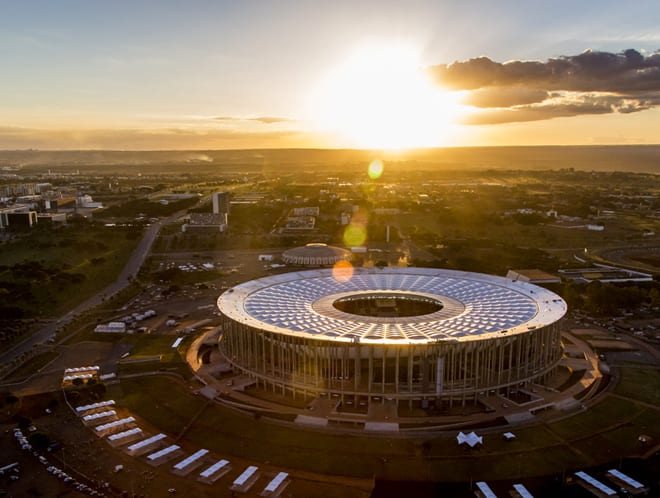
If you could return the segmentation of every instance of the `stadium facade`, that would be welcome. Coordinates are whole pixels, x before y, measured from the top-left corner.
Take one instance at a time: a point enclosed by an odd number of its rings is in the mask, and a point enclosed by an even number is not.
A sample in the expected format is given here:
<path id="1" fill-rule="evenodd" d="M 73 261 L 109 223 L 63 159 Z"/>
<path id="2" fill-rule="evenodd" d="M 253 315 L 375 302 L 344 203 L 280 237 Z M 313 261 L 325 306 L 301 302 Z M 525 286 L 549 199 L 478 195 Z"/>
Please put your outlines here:
<path id="1" fill-rule="evenodd" d="M 325 269 L 286 273 L 246 282 L 226 291 L 217 299 L 223 322 L 219 350 L 234 369 L 252 377 L 259 386 L 284 395 L 325 396 L 362 403 L 385 398 L 400 401 L 443 400 L 450 405 L 463 404 L 486 392 L 508 393 L 530 383 L 542 381 L 560 362 L 563 352 L 560 334 L 561 319 L 566 314 L 566 304 L 559 296 L 543 288 L 527 283 L 489 275 L 438 269 L 389 267 L 385 268 L 357 268 L 342 272 Z"/>

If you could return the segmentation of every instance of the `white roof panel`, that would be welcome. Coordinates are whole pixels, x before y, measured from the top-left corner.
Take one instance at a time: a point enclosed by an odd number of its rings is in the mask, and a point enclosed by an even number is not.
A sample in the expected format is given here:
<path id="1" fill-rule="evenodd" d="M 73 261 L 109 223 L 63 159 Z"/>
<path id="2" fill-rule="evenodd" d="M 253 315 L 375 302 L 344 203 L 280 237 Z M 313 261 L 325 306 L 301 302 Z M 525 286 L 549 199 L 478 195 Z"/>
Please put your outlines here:
<path id="1" fill-rule="evenodd" d="M 481 492 L 483 494 L 485 498 L 498 498 L 495 494 L 491 489 L 486 482 L 481 481 L 475 483 L 477 487 Z"/>
<path id="2" fill-rule="evenodd" d="M 615 491 L 599 481 L 582 471 L 580 471 L 575 473 L 576 477 L 577 476 L 589 484 L 603 493 L 608 496 L 618 496 Z"/>
<path id="3" fill-rule="evenodd" d="M 520 484 L 514 484 L 513 486 L 514 488 L 520 496 L 522 498 L 534 498 L 532 494 L 526 489 L 524 485 Z"/>
<path id="4" fill-rule="evenodd" d="M 204 456 L 208 453 L 208 449 L 201 449 L 174 465 L 174 469 L 180 470 L 184 469 L 191 464 L 198 460 Z"/>
<path id="5" fill-rule="evenodd" d="M 208 478 L 221 469 L 229 465 L 229 461 L 222 459 L 210 466 L 199 474 L 201 478 Z"/>
<path id="6" fill-rule="evenodd" d="M 241 486 L 245 484 L 248 480 L 258 469 L 258 467 L 254 466 L 250 466 L 245 469 L 245 470 L 233 483 L 233 485 L 237 486 Z"/>
<path id="7" fill-rule="evenodd" d="M 167 447 L 149 455 L 148 455 L 147 459 L 152 461 L 160 458 L 176 451 L 180 449 L 180 446 L 179 446 L 175 444 Z"/>
<path id="8" fill-rule="evenodd" d="M 279 472 L 269 483 L 264 490 L 264 492 L 273 492 L 277 490 L 277 489 L 288 476 L 288 473 L 284 472 Z"/>
<path id="9" fill-rule="evenodd" d="M 473 340 L 496 336 L 517 334 L 557 322 L 566 312 L 566 304 L 559 296 L 543 288 L 527 283 L 489 275 L 440 269 L 391 267 L 382 269 L 355 268 L 351 279 L 336 279 L 331 269 L 326 269 L 285 273 L 243 283 L 223 293 L 218 300 L 218 307 L 224 315 L 238 322 L 265 330 L 290 335 L 344 342 L 362 341 L 374 343 L 424 343 L 447 340 Z M 421 316 L 387 317 L 359 316 L 339 310 L 332 303 L 342 298 L 375 295 L 381 297 L 426 299 L 440 303 L 441 309 Z"/>
<path id="10" fill-rule="evenodd" d="M 644 487 L 644 485 L 634 479 L 623 473 L 615 469 L 610 469 L 607 473 L 619 479 L 635 489 L 640 489 Z"/>
<path id="11" fill-rule="evenodd" d="M 146 439 L 138 442 L 128 447 L 128 451 L 133 451 L 149 445 L 153 443 L 166 438 L 167 436 L 161 433 Z"/>

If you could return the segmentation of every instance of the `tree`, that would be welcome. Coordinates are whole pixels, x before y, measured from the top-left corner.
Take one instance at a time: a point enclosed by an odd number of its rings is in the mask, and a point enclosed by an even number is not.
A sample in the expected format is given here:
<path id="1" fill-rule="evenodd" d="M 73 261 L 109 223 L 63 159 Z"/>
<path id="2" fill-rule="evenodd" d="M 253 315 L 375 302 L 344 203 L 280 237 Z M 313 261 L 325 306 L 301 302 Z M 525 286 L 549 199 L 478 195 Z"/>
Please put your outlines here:
<path id="1" fill-rule="evenodd" d="M 34 450 L 38 451 L 42 451 L 46 449 L 49 445 L 51 441 L 49 437 L 45 434 L 38 432 L 36 432 L 29 435 L 28 440 L 32 446 Z"/>
<path id="2" fill-rule="evenodd" d="M 581 290 L 579 285 L 572 281 L 569 281 L 564 284 L 562 291 L 562 297 L 566 302 L 569 309 L 578 309 L 583 307 L 584 301 Z"/>
<path id="3" fill-rule="evenodd" d="M 89 388 L 90 393 L 94 395 L 99 398 L 103 396 L 106 393 L 107 389 L 104 383 L 96 383 Z"/>
<path id="4" fill-rule="evenodd" d="M 19 416 L 17 419 L 17 423 L 19 428 L 23 431 L 27 430 L 32 424 L 32 420 L 30 418 L 23 416 Z"/>

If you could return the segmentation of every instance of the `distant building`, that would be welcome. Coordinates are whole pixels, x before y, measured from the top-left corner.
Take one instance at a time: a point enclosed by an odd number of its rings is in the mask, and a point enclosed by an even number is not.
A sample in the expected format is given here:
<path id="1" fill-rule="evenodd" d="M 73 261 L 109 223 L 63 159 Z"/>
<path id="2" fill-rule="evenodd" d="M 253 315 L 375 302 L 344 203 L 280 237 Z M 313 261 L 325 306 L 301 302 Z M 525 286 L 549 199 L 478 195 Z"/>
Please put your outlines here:
<path id="1" fill-rule="evenodd" d="M 377 215 L 381 215 L 385 216 L 392 215 L 396 215 L 401 214 L 401 210 L 397 208 L 375 208 L 374 210 L 373 208 L 373 213 Z"/>
<path id="2" fill-rule="evenodd" d="M 313 267 L 330 266 L 342 260 L 350 260 L 352 256 L 350 251 L 337 247 L 331 246 L 321 243 L 311 243 L 304 246 L 293 248 L 284 252 L 281 259 L 287 264 L 291 265 Z"/>
<path id="3" fill-rule="evenodd" d="M 41 195 L 24 195 L 16 198 L 15 204 L 29 207 L 32 209 L 36 209 L 40 207 L 43 201 Z"/>
<path id="4" fill-rule="evenodd" d="M 190 230 L 208 230 L 224 232 L 227 227 L 227 213 L 220 213 L 216 214 L 212 213 L 190 213 L 189 223 L 182 226 L 182 231 L 186 232 Z"/>
<path id="5" fill-rule="evenodd" d="M 98 333 L 126 333 L 126 324 L 123 322 L 110 322 L 107 324 L 100 324 L 96 326 L 94 331 Z"/>
<path id="6" fill-rule="evenodd" d="M 562 278 L 575 281 L 579 283 L 587 283 L 595 281 L 614 283 L 621 282 L 650 282 L 654 280 L 651 274 L 615 267 L 598 264 L 590 268 L 564 269 L 559 271 Z"/>
<path id="7" fill-rule="evenodd" d="M 0 209 L 0 228 L 5 228 L 9 226 L 13 217 L 9 216 L 15 214 L 26 214 L 32 212 L 28 206 L 15 206 L 12 207 Z M 21 224 L 21 218 L 17 218 L 14 220 L 17 224 Z M 36 218 L 36 212 L 34 212 L 35 216 Z M 35 218 L 35 224 L 37 221 Z"/>
<path id="8" fill-rule="evenodd" d="M 75 209 L 76 203 L 76 197 L 60 197 L 58 198 L 45 199 L 45 210 Z"/>
<path id="9" fill-rule="evenodd" d="M 506 276 L 507 279 L 518 281 L 528 282 L 534 284 L 549 284 L 560 283 L 561 281 L 560 277 L 543 271 L 538 269 L 523 269 L 521 270 L 509 270 Z"/>
<path id="10" fill-rule="evenodd" d="M 286 218 L 285 226 L 280 229 L 280 233 L 290 232 L 314 230 L 316 223 L 316 218 L 313 216 L 290 216 Z"/>
<path id="11" fill-rule="evenodd" d="M 220 192 L 217 192 L 212 195 L 213 209 L 213 214 L 228 214 L 230 210 L 229 192 L 224 191 Z"/>
<path id="12" fill-rule="evenodd" d="M 314 217 L 318 217 L 320 213 L 320 207 L 300 207 L 298 208 L 293 208 L 292 213 L 293 217 L 305 217 L 309 216 Z"/>
<path id="13" fill-rule="evenodd" d="M 85 194 L 86 195 L 79 196 L 76 201 L 77 205 L 83 208 L 102 208 L 103 206 L 102 202 L 94 202 L 91 195 Z"/>
<path id="14" fill-rule="evenodd" d="M 35 192 L 40 193 L 44 193 L 52 190 L 53 188 L 51 183 L 37 183 L 35 186 Z"/>
<path id="15" fill-rule="evenodd" d="M 258 204 L 266 199 L 267 195 L 265 192 L 246 192 L 248 193 L 238 194 L 231 199 L 230 205 L 253 205 Z"/>
<path id="16" fill-rule="evenodd" d="M 39 223 L 50 224 L 55 224 L 59 223 L 62 224 L 66 224 L 67 220 L 67 213 L 38 213 L 37 218 Z"/>
<path id="17" fill-rule="evenodd" d="M 0 227 L 25 227 L 29 228 L 38 223 L 37 211 L 26 210 L 24 211 L 4 212 L 0 213 Z"/>

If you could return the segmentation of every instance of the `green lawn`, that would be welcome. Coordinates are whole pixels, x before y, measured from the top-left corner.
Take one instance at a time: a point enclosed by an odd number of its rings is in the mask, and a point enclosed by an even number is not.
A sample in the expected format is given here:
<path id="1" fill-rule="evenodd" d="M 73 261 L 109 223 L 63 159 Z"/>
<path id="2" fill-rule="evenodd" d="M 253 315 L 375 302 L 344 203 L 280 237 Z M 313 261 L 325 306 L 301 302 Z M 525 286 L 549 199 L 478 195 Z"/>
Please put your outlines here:
<path id="1" fill-rule="evenodd" d="M 646 368 L 620 367 L 621 378 L 619 383 L 614 390 L 618 394 L 656 405 L 660 407 L 660 371 L 656 368 Z"/>
<path id="2" fill-rule="evenodd" d="M 587 411 L 552 424 L 552 430 L 567 439 L 571 439 L 595 433 L 603 429 L 633 418 L 641 413 L 644 409 L 629 401 L 624 400 L 611 397 L 607 397 L 606 399 L 590 407 Z"/>
<path id="3" fill-rule="evenodd" d="M 381 437 L 324 432 L 275 423 L 213 405 L 205 407 L 207 399 L 193 396 L 185 385 L 166 377 L 147 377 L 138 379 L 123 379 L 120 385 L 110 386 L 110 396 L 166 433 L 175 436 L 202 410 L 201 415 L 187 431 L 184 437 L 192 443 L 210 449 L 221 455 L 273 463 L 278 465 L 321 473 L 361 477 L 376 476 L 391 479 L 403 479 L 461 481 L 547 475 L 549 471 L 559 472 L 604 463 L 623 456 L 635 456 L 645 451 L 636 438 L 642 433 L 660 439 L 659 412 L 635 402 L 605 394 L 602 400 L 583 412 L 554 423 L 512 429 L 518 438 L 512 442 L 504 441 L 500 432 L 484 434 L 485 445 L 479 450 L 466 451 L 456 445 L 455 433 L 430 434 L 425 437 Z M 658 405 L 658 370 L 623 367 L 622 381 L 616 388 L 615 393 Z M 174 336 L 132 335 L 119 340 L 133 345 L 132 357 L 166 354 Z M 180 372 L 186 377 L 186 367 L 176 352 L 167 364 L 180 367 Z"/>
<path id="4" fill-rule="evenodd" d="M 82 224 L 55 229 L 37 228 L 13 241 L 0 246 L 0 288 L 11 289 L 11 305 L 22 308 L 31 316 L 56 316 L 70 309 L 113 282 L 121 271 L 141 236 L 140 230 Z"/>
<path id="5" fill-rule="evenodd" d="M 478 450 L 467 451 L 458 447 L 453 433 L 409 438 L 356 435 L 315 431 L 261 420 L 213 405 L 203 409 L 202 414 L 186 433 L 186 439 L 193 443 L 210 449 L 221 455 L 241 457 L 314 472 L 355 476 L 379 476 L 391 479 L 425 479 L 465 481 L 471 478 L 496 479 L 504 477 L 546 475 L 549 469 L 571 469 L 608 461 L 615 456 L 638 453 L 636 436 L 644 432 L 660 438 L 660 429 L 655 429 L 657 412 L 610 396 L 586 412 L 545 427 L 541 425 L 513 430 L 518 437 L 512 442 L 505 442 L 499 432 L 484 435 L 484 447 Z M 120 385 L 110 387 L 110 396 L 166 433 L 176 436 L 205 405 L 205 398 L 194 397 L 185 386 L 168 378 L 151 377 L 138 379 L 123 379 Z M 611 452 L 602 451 L 603 444 L 611 447 Z M 571 448 L 561 439 L 569 440 Z M 597 434 L 603 429 L 609 429 L 603 434 Z"/>
<path id="6" fill-rule="evenodd" d="M 47 351 L 31 358 L 11 373 L 8 377 L 8 379 L 23 379 L 28 377 L 47 365 L 55 359 L 60 356 L 60 353 L 53 351 Z"/>

